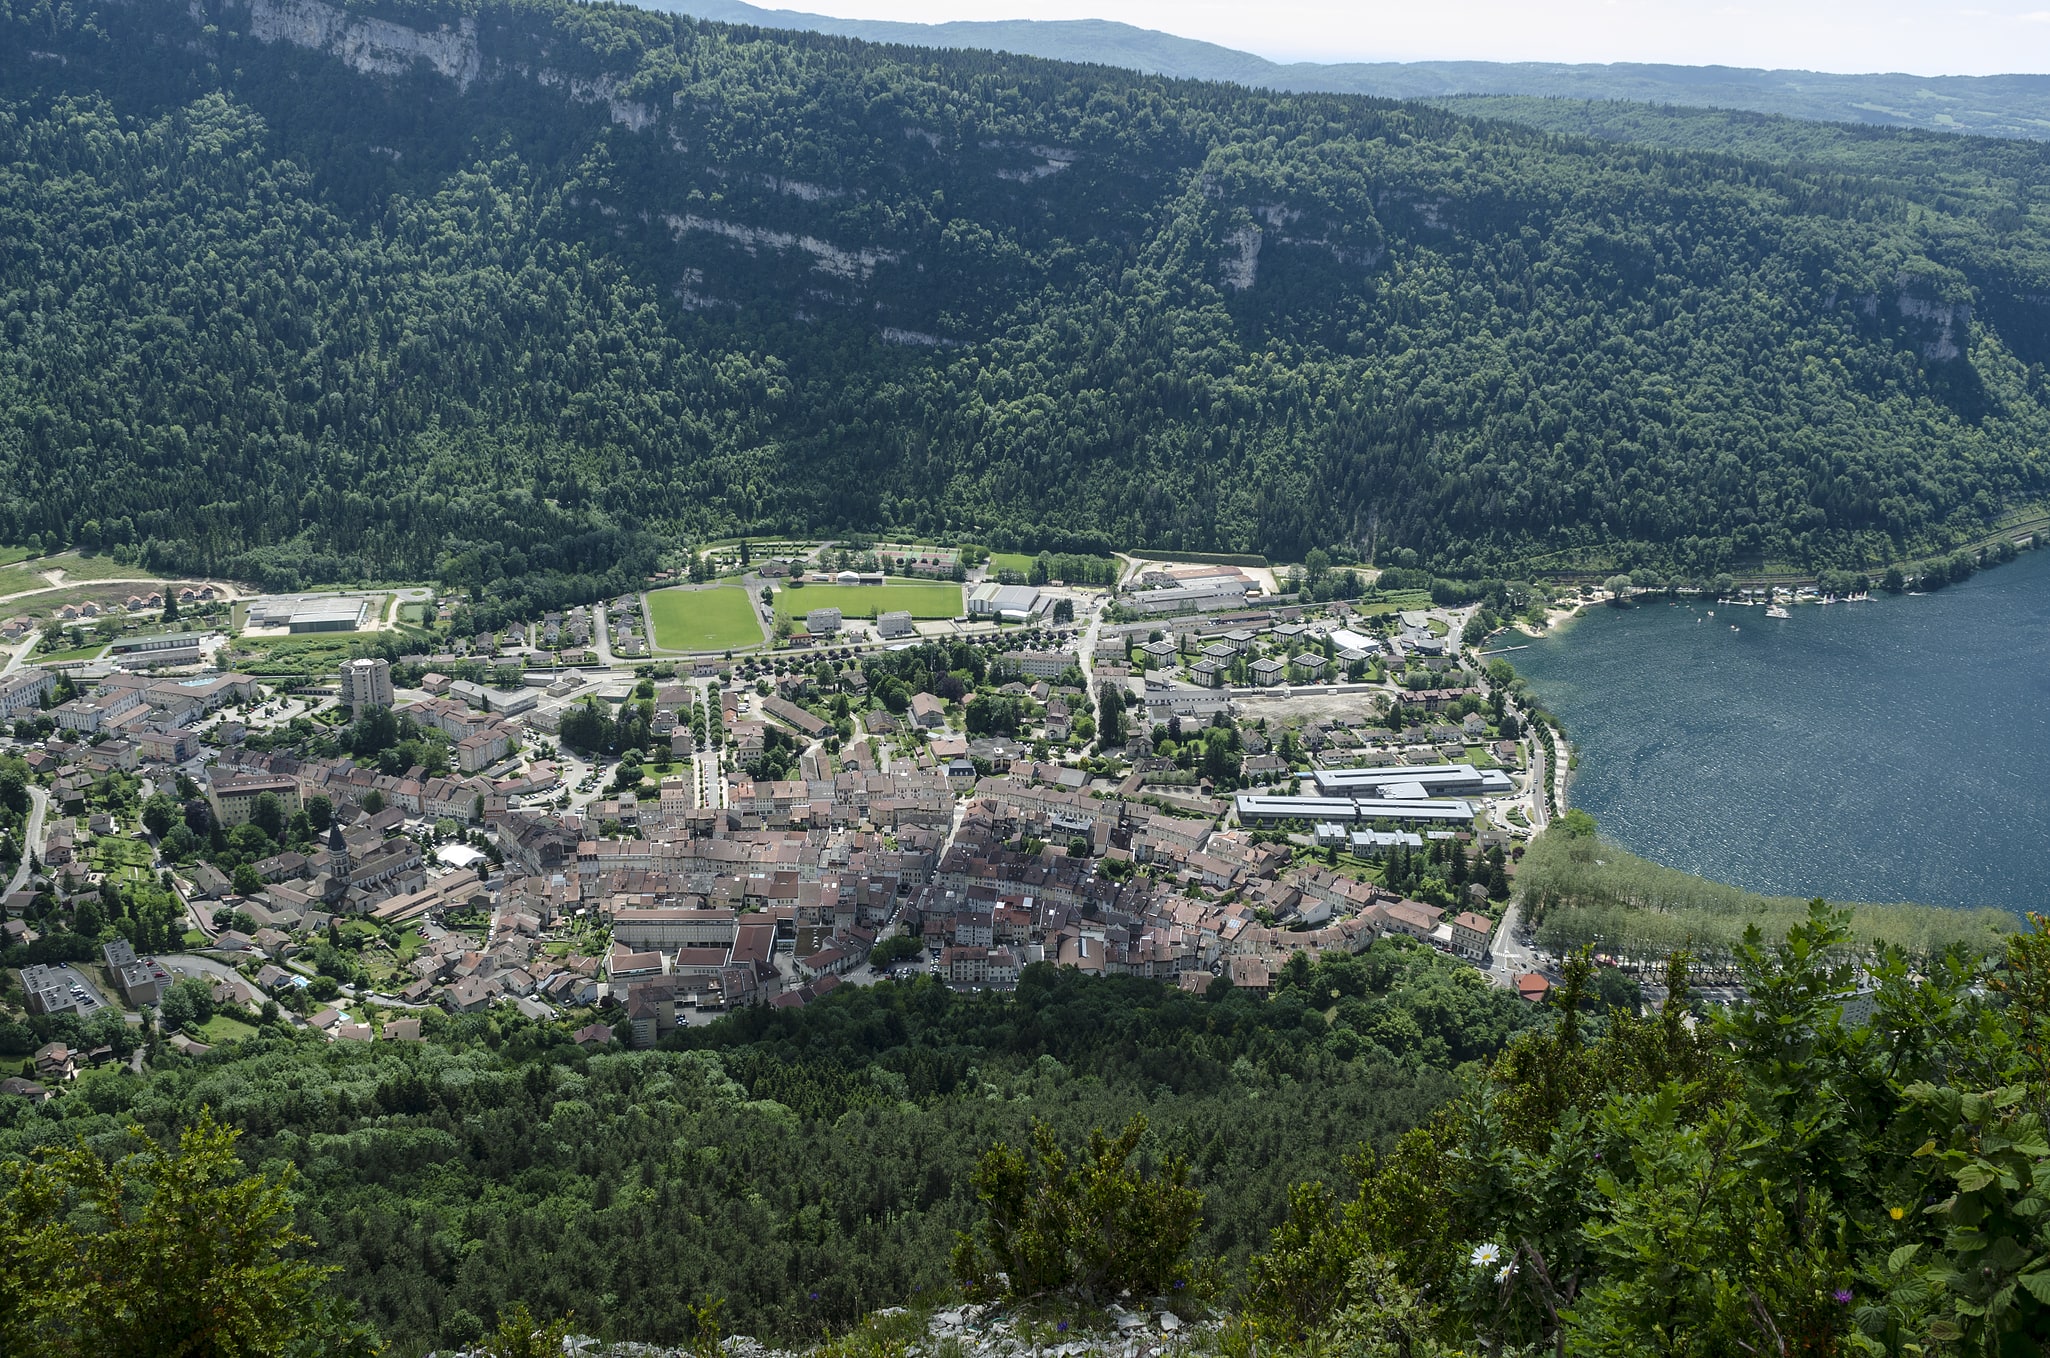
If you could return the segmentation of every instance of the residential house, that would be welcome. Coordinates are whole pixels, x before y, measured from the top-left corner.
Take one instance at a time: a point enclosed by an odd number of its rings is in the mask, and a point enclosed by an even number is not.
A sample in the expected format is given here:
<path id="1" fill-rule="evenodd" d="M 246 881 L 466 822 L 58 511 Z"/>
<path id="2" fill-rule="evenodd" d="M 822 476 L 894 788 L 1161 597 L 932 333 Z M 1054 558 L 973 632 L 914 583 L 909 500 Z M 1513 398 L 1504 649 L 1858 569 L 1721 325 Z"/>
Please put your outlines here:
<path id="1" fill-rule="evenodd" d="M 78 1055 L 62 1042 L 53 1041 L 38 1049 L 34 1054 L 33 1060 L 37 1075 L 43 1079 L 68 1080 L 76 1076 L 78 1065 Z"/>
<path id="2" fill-rule="evenodd" d="M 1257 956 L 1235 956 L 1227 959 L 1225 974 L 1236 988 L 1248 991 L 1263 998 L 1267 996 L 1272 987 L 1272 973 L 1268 962 L 1265 958 Z"/>
<path id="3" fill-rule="evenodd" d="M 1457 955 L 1478 961 L 1487 955 L 1493 924 L 1486 916 L 1469 911 L 1458 914 L 1451 922 L 1452 951 Z"/>

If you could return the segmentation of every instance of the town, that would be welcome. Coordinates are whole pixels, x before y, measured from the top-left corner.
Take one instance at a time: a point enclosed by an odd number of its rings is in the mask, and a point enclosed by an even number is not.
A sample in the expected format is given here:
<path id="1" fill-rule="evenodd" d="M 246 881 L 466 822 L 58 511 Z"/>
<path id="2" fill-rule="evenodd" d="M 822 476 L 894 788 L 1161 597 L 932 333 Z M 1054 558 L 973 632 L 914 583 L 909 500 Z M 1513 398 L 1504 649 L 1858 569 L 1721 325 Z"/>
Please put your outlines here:
<path id="1" fill-rule="evenodd" d="M 933 546 L 743 541 L 706 550 L 646 592 L 471 633 L 466 600 L 423 588 L 270 596 L 217 580 L 47 588 L 15 596 L 0 690 L 0 846 L 17 1046 L 71 1017 L 8 1086 L 33 1098 L 92 1062 L 141 1058 L 146 1033 L 191 1053 L 280 1021 L 343 1041 L 422 1040 L 450 1017 L 508 1007 L 590 1043 L 657 1044 L 667 1032 L 747 1005 L 804 1006 L 845 985 L 929 975 L 954 988 L 1011 988 L 1032 963 L 1159 979 L 1197 993 L 1265 992 L 1289 961 L 1401 938 L 1471 963 L 1473 977 L 1542 1001 L 1550 982 L 1513 927 L 1510 883 L 1524 844 L 1563 808 L 1558 734 L 1522 714 L 1507 661 L 1481 649 L 1512 617 L 1545 615 L 1527 586 L 1441 602 L 1419 583 L 1322 559 L 1280 571 L 1256 559 L 1001 556 Z"/>

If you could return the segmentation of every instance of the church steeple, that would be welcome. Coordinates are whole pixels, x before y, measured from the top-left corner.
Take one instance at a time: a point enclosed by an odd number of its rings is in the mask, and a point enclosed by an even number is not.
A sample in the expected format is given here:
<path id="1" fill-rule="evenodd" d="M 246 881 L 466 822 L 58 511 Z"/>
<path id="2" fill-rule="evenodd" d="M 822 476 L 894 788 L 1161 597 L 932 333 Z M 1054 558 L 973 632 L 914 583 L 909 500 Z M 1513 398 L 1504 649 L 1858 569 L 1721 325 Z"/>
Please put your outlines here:
<path id="1" fill-rule="evenodd" d="M 339 821 L 331 826 L 327 847 L 327 867 L 328 877 L 324 899 L 331 904 L 340 902 L 349 889 L 351 868 L 348 848 Z"/>

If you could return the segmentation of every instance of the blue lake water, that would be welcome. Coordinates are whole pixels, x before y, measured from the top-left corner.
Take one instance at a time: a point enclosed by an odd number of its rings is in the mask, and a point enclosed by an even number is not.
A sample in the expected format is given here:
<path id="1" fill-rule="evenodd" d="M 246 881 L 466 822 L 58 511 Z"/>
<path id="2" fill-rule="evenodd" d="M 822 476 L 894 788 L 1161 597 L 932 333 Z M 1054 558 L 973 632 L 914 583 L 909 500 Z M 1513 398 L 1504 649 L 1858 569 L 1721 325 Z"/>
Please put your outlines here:
<path id="1" fill-rule="evenodd" d="M 1619 843 L 1657 862 L 1766 893 L 2050 911 L 2050 552 L 2040 550 L 1932 595 L 1793 609 L 1791 618 L 1773 621 L 1754 608 L 1666 603 L 1590 611 L 1562 630 L 1508 656 L 1564 724 L 1581 757 L 1570 794 Z"/>

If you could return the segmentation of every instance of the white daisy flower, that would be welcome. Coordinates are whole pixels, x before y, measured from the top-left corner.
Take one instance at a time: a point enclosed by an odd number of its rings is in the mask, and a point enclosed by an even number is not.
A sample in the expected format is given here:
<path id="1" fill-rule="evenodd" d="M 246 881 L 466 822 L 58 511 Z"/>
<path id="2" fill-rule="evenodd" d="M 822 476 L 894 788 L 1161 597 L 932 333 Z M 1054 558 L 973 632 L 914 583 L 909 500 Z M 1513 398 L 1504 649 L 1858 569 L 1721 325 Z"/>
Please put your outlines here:
<path id="1" fill-rule="evenodd" d="M 1490 1243 L 1477 1246 L 1472 1252 L 1470 1262 L 1474 1267 L 1492 1267 L 1500 1261 L 1501 1252 L 1498 1246 Z"/>
<path id="2" fill-rule="evenodd" d="M 1515 1266 L 1513 1262 L 1503 1266 L 1496 1275 L 1496 1280 L 1499 1285 L 1505 1283 L 1515 1274 Z"/>

